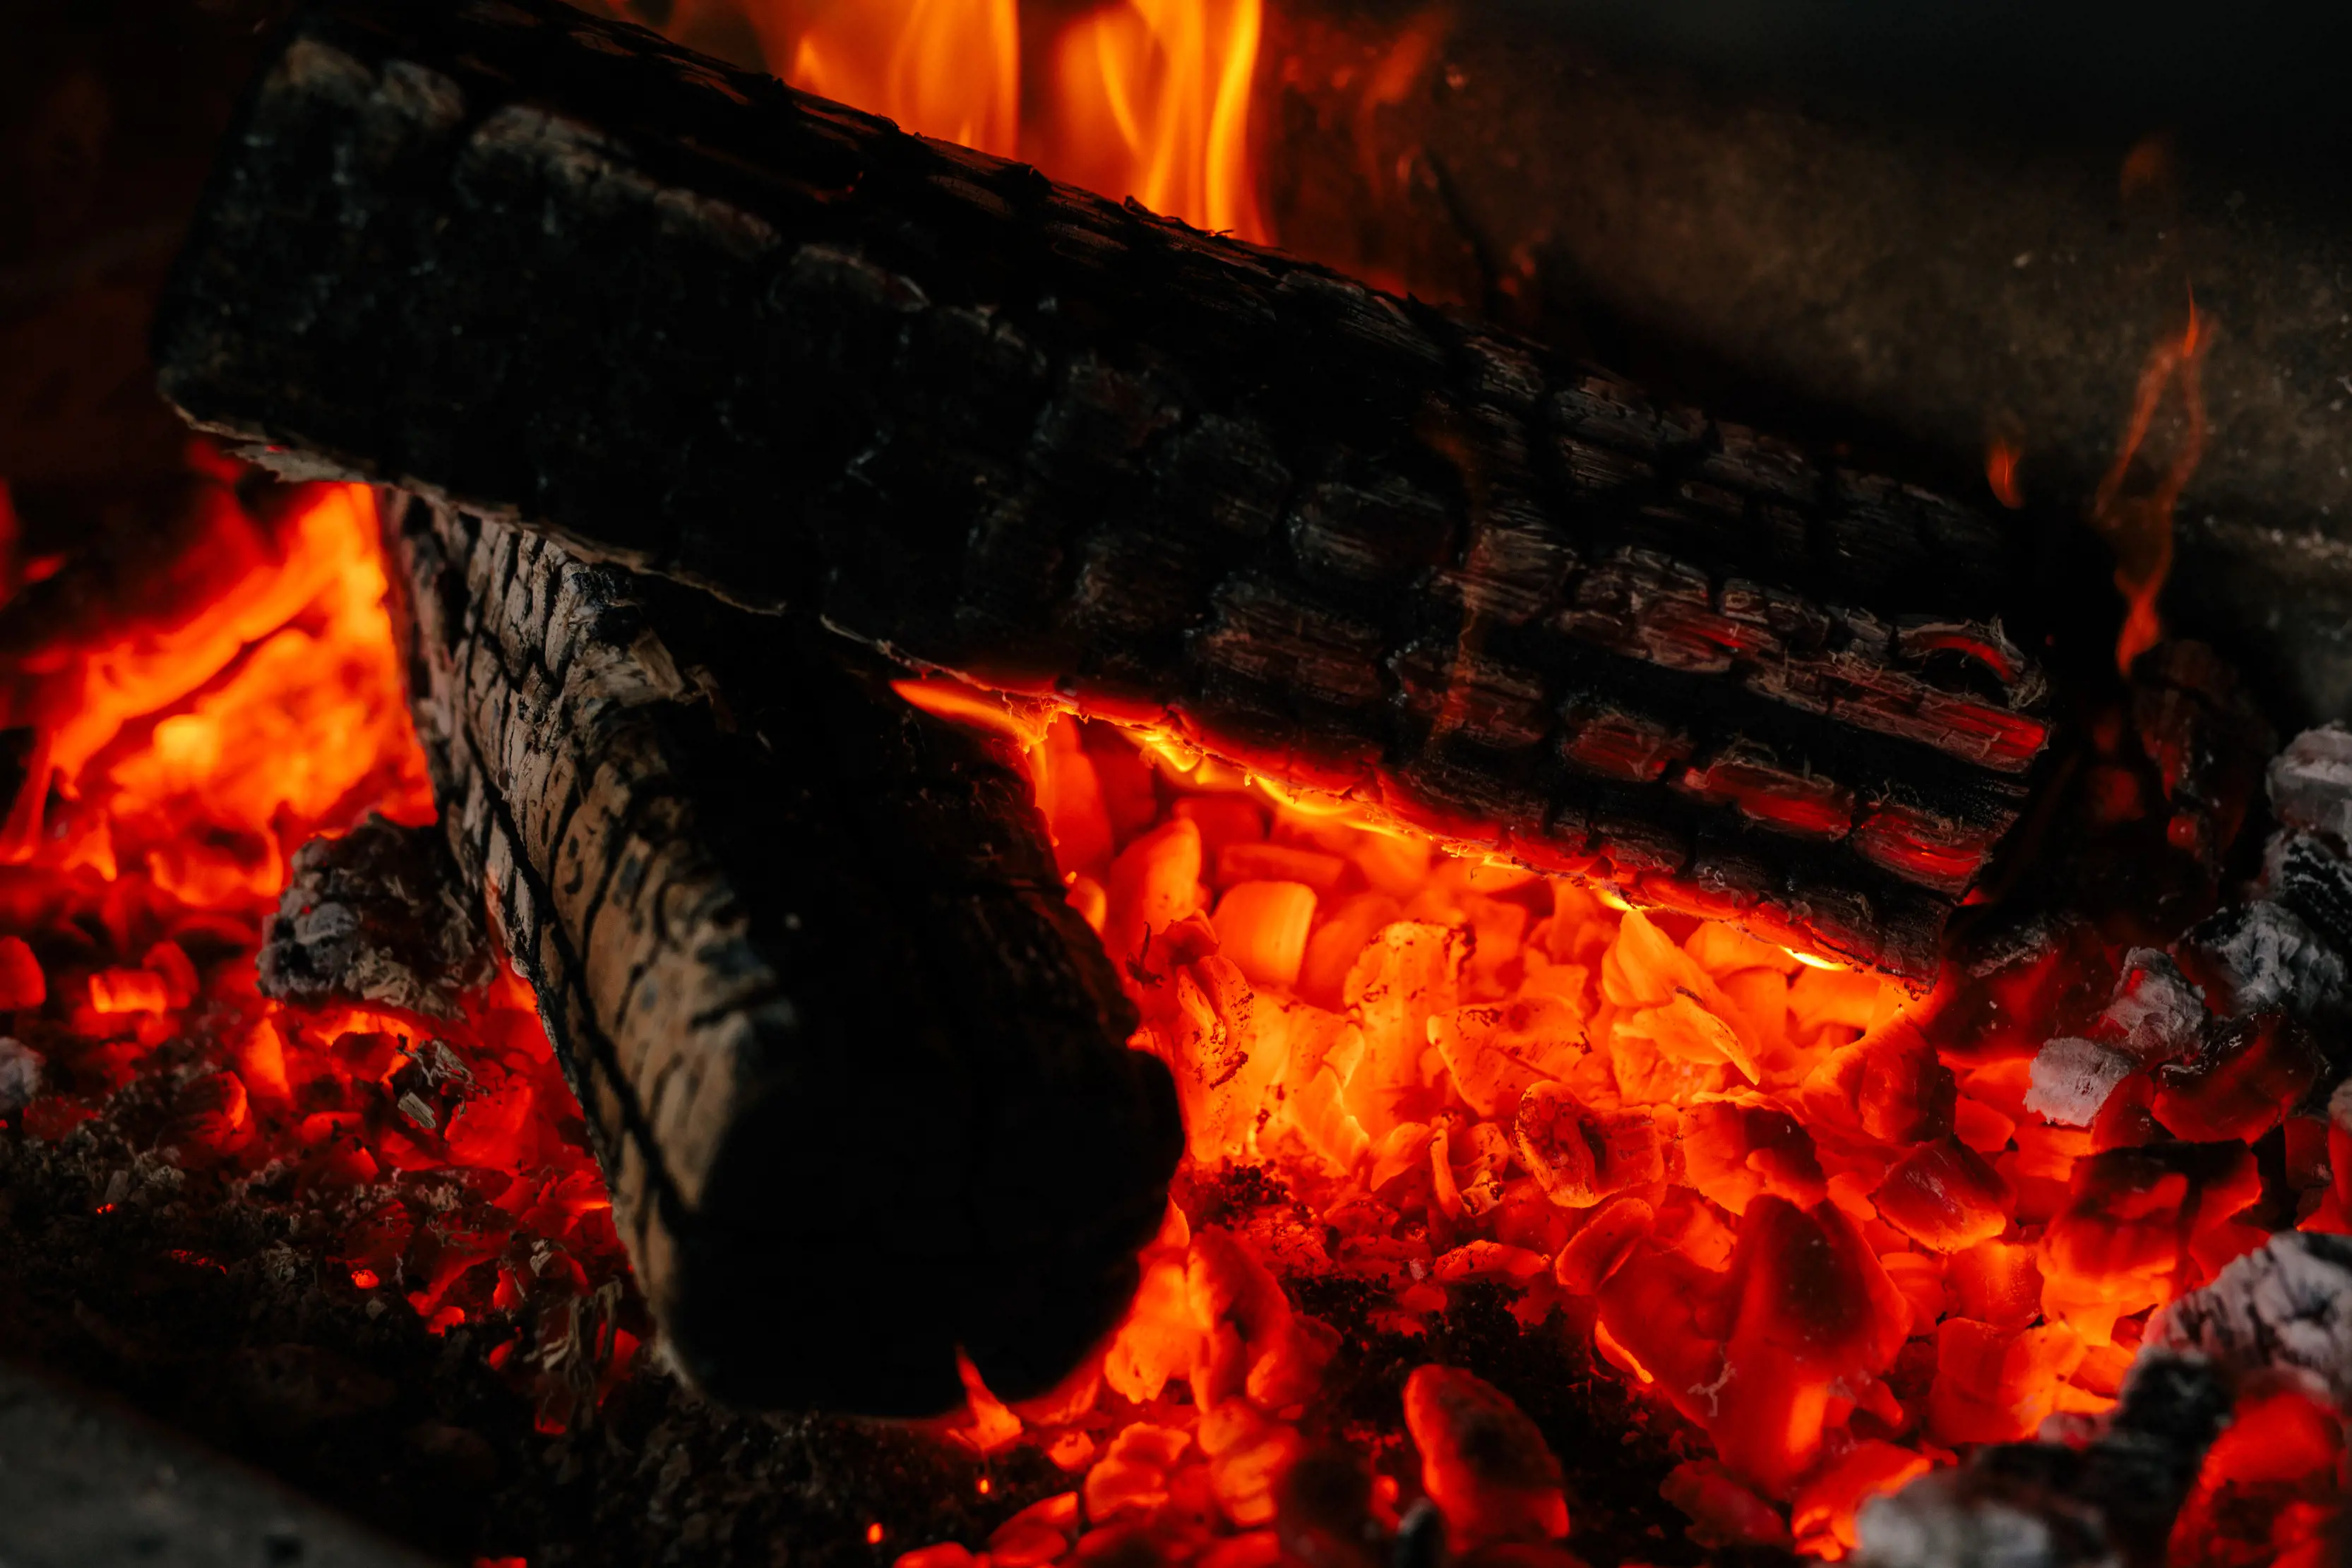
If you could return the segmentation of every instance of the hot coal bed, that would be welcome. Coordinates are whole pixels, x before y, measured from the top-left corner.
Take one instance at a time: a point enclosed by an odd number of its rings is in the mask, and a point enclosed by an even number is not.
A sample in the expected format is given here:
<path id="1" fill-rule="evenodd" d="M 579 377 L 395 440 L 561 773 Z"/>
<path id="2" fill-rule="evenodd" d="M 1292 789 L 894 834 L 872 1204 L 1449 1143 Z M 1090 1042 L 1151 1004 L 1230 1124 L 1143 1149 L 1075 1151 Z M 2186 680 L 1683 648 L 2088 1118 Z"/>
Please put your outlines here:
<path id="1" fill-rule="evenodd" d="M 2160 346 L 2100 512 L 2132 607 L 2116 664 L 2106 574 L 1974 509 L 1685 407 L 1522 340 L 935 142 L 555 5 L 321 5 L 270 44 L 187 242 L 155 339 L 165 391 L 204 434 L 117 529 L 74 538 L 54 497 L 25 486 L 5 610 L 16 795 L 6 825 L 0 1313 L 16 1360 L 114 1396 L 441 1559 L 539 1563 L 778 1562 L 1528 1567 L 1853 1557 L 1894 1563 L 2330 1562 L 2352 1373 L 2352 1113 L 2336 1106 L 2352 986 L 2352 736 L 2278 733 L 2221 654 L 2162 632 L 2134 517 L 2168 519 L 2198 442 L 2199 325 Z M 14 1443 L 74 1426 L 142 1477 L 181 1441 L 33 1380 L 11 1390 Z M 206 1521 L 141 1483 L 113 1539 L 191 1551 Z M 13 1464 L 36 1562 L 95 1540 Z M 248 1534 L 270 1562 L 361 1551 L 299 1511 Z"/>

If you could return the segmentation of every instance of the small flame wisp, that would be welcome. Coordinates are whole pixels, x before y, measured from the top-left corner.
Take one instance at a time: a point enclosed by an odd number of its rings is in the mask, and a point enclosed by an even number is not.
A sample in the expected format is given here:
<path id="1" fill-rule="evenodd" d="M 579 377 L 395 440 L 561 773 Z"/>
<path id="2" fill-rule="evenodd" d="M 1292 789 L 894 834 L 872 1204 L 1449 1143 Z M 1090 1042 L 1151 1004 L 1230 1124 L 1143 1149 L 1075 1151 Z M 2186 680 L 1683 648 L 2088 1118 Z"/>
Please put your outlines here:
<path id="1" fill-rule="evenodd" d="M 2164 635 L 2157 601 L 2170 572 L 2174 552 L 2174 514 L 2182 493 L 2201 461 L 2210 429 L 2201 390 L 2201 368 L 2213 337 L 2191 297 L 2184 327 L 2156 344 L 2142 368 L 2132 409 L 2114 462 L 2097 489 L 2092 507 L 2092 525 L 2106 538 L 2115 556 L 2115 581 L 2126 604 L 2126 619 L 2116 647 L 2117 668 L 2127 676 L 2135 662 Z M 2154 457 L 2146 452 L 2169 392 L 2178 402 L 2179 416 L 2167 453 Z M 2152 466 L 2153 481 L 2140 476 Z"/>

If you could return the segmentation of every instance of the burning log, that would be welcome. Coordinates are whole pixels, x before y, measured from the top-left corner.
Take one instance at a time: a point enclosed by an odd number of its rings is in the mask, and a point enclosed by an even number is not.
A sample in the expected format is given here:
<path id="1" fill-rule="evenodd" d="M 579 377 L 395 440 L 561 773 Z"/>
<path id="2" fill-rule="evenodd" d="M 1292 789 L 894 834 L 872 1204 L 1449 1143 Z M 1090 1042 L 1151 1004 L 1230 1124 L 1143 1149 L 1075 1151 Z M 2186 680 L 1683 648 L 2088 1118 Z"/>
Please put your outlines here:
<path id="1" fill-rule="evenodd" d="M 462 869 L 488 890 L 504 945 L 528 976 L 585 1115 L 640 1281 L 687 1368 L 712 1393 L 740 1402 L 929 1415 L 961 1402 L 960 1354 L 1005 1398 L 1044 1393 L 1112 1327 L 1135 1291 L 1138 1251 L 1158 1227 L 1181 1137 L 1166 1071 L 1120 1046 L 1134 1023 L 1099 946 L 1066 904 L 1025 784 L 992 742 L 885 700 L 827 647 L 802 646 L 790 626 L 578 561 L 544 539 L 415 503 L 389 531 L 409 626 L 412 694 L 450 842 Z"/>
<path id="2" fill-rule="evenodd" d="M 1344 793 L 1375 816 L 1923 980 L 1947 919 L 2014 821 L 2046 732 L 2041 675 L 1999 630 L 2012 547 L 1991 524 L 1935 496 L 1818 463 L 1756 433 L 1651 403 L 1625 384 L 1322 270 L 1117 205 L 538 0 L 486 0 L 438 9 L 341 0 L 300 22 L 251 97 L 158 330 L 164 390 L 192 419 L 288 466 L 389 480 L 761 609 L 791 605 L 910 662 L 1161 730 L 1293 785 Z"/>

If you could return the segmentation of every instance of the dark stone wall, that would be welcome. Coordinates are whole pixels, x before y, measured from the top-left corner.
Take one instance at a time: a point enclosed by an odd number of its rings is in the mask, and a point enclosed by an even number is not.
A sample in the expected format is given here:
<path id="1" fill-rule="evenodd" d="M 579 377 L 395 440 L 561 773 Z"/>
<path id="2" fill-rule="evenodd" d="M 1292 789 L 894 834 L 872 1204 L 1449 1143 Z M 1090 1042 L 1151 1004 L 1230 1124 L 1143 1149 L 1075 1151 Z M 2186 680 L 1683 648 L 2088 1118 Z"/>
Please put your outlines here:
<path id="1" fill-rule="evenodd" d="M 2125 425 L 2145 356 L 2184 321 L 2190 292 L 2215 340 L 2204 372 L 2212 440 L 2179 510 L 2179 563 L 2164 606 L 2175 624 L 2212 637 L 2247 665 L 2284 719 L 2352 716 L 2352 240 L 2337 125 L 2264 105 L 2260 58 L 2239 59 L 2174 120 L 2161 98 L 2103 77 L 2063 116 L 2042 68 L 2032 91 L 1978 101 L 1908 57 L 1841 62 L 1847 78 L 1706 59 L 1695 32 L 1645 56 L 1603 50 L 1578 32 L 1608 5 L 1456 6 L 1406 89 L 1371 85 L 1426 11 L 1294 0 L 1276 18 L 1263 80 L 1278 84 L 1267 132 L 1275 216 L 1286 245 L 1494 315 L 1671 392 L 1765 427 L 1879 448 L 1881 461 L 1989 505 L 1980 462 L 1995 429 L 2021 444 L 2030 519 L 2052 530 L 2077 529 Z M 2111 634 L 2113 608 L 2095 570 L 2051 580 L 2053 620 Z M 2123 164 L 2145 144 L 2130 191 Z"/>

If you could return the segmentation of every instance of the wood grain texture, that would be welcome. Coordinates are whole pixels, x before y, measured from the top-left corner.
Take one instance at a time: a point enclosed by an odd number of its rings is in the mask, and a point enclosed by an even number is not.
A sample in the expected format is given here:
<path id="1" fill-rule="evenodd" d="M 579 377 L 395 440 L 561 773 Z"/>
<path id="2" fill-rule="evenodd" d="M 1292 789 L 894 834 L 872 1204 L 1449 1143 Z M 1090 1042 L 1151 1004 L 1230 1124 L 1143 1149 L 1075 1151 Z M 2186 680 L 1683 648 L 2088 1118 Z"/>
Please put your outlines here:
<path id="1" fill-rule="evenodd" d="M 959 1346 L 1007 1399 L 1040 1392 L 1069 1371 L 1123 1312 L 1136 1281 L 1135 1252 L 1158 1228 L 1181 1137 L 1171 1084 L 1160 1062 L 1123 1048 L 1134 1022 L 1097 941 L 1066 903 L 1026 783 L 994 741 L 918 714 L 843 660 L 850 646 L 576 558 L 542 538 L 393 497 L 387 530 L 408 640 L 411 699 L 460 868 L 486 887 L 507 948 L 537 988 L 542 1016 L 580 1099 L 640 1281 L 686 1367 L 709 1392 L 740 1403 L 898 1415 L 936 1413 L 960 1402 Z"/>
<path id="2" fill-rule="evenodd" d="M 1967 508 L 1675 407 L 1529 344 L 850 111 L 541 0 L 335 0 L 309 13 L 247 105 L 157 330 L 163 388 L 192 419 L 283 465 L 397 482 L 758 609 L 793 604 L 908 663 L 1188 733 L 1208 749 L 1483 849 L 1924 979 L 1946 920 L 2017 816 L 2047 734 L 2043 679 L 1999 630 L 2014 542 Z"/>

